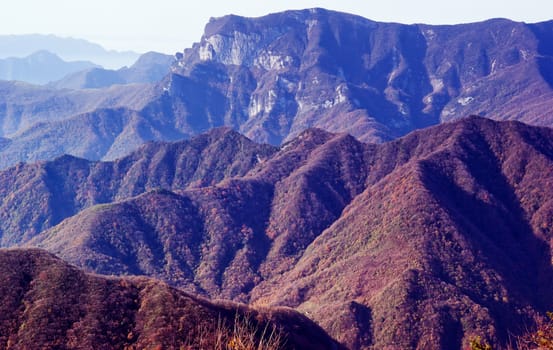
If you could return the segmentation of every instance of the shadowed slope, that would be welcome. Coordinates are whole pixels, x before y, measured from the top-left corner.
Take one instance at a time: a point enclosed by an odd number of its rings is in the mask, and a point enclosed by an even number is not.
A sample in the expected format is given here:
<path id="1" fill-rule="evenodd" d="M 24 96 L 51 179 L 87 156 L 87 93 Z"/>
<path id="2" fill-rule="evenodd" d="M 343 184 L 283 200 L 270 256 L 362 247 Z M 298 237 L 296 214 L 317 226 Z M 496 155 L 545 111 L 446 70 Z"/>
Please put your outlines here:
<path id="1" fill-rule="evenodd" d="M 242 177 L 224 180 L 217 185 L 182 191 L 174 186 L 179 195 L 166 191 L 155 191 L 115 204 L 92 207 L 39 236 L 27 244 L 44 247 L 79 265 L 103 273 L 129 273 L 153 275 L 211 296 L 247 300 L 249 291 L 260 281 L 288 269 L 317 235 L 338 218 L 343 207 L 361 190 L 364 176 L 356 171 L 363 160 L 354 158 L 363 154 L 363 145 L 350 136 L 334 135 L 318 130 L 309 130 Z M 118 193 L 133 194 L 127 187 L 122 186 Z M 145 168 L 139 166 L 137 171 L 142 175 Z M 153 178 L 143 177 L 147 182 Z M 160 164 L 155 169 L 164 169 Z"/>

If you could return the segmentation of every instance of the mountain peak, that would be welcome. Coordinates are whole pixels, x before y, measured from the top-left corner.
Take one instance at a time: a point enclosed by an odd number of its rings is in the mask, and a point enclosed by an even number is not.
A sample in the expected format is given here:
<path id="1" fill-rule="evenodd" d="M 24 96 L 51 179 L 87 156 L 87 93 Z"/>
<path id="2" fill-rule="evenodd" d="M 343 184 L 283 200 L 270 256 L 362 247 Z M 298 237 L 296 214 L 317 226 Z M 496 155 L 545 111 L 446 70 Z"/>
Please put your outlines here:
<path id="1" fill-rule="evenodd" d="M 57 55 L 47 50 L 39 50 L 26 57 L 30 58 L 47 59 L 53 59 L 61 61 L 61 58 Z"/>
<path id="2" fill-rule="evenodd" d="M 310 142 L 322 144 L 330 139 L 336 135 L 332 133 L 320 128 L 308 128 L 301 132 L 289 142 L 291 143 L 306 142 Z M 282 146 L 286 147 L 287 143 Z"/>
<path id="3" fill-rule="evenodd" d="M 442 26 L 377 23 L 361 17 L 319 9 L 282 12 L 256 18 L 248 18 L 231 15 L 212 20 L 207 26 L 201 42 L 185 52 L 173 72 L 201 81 L 218 91 L 239 91 L 241 98 L 233 98 L 228 114 L 246 121 L 240 130 L 255 140 L 279 144 L 306 128 L 317 127 L 334 132 L 346 131 L 363 141 L 382 142 L 404 135 L 410 131 L 473 114 L 479 114 L 496 119 L 517 119 L 543 125 L 552 125 L 553 107 L 549 104 L 543 105 L 536 101 L 549 101 L 552 94 L 547 59 L 536 61 L 531 57 L 552 56 L 546 49 L 549 36 L 547 29 L 501 19 L 467 24 Z M 529 90 L 510 84 L 513 78 L 523 86 L 540 86 L 541 97 L 530 95 Z M 500 86 L 511 93 L 495 94 L 490 86 Z M 472 44 L 462 49 L 468 41 Z"/>
<path id="4" fill-rule="evenodd" d="M 23 58 L 11 57 L 4 59 L 0 59 L 0 79 L 7 80 L 18 80 L 38 84 L 44 84 L 62 77 L 70 73 L 85 69 L 89 69 L 98 66 L 91 62 L 85 61 L 71 62 L 67 62 L 61 59 L 58 55 L 46 50 L 39 50 Z"/>
<path id="5" fill-rule="evenodd" d="M 148 67 L 152 65 L 160 65 L 169 67 L 174 60 L 173 56 L 160 53 L 152 51 L 150 51 L 139 56 L 138 58 L 131 67 L 137 68 Z"/>

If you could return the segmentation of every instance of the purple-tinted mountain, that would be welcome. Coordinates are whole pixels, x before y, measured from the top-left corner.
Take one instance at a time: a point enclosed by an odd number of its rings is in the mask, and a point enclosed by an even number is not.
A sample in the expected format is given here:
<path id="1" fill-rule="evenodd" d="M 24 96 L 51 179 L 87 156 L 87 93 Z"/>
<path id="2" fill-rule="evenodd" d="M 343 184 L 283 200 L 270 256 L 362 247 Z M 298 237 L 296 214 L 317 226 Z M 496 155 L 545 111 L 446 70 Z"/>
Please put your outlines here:
<path id="1" fill-rule="evenodd" d="M 553 22 L 527 24 L 498 19 L 478 23 L 447 26 L 409 25 L 375 22 L 356 16 L 319 9 L 278 13 L 258 18 L 227 16 L 209 21 L 199 43 L 179 54 L 170 72 L 155 88 L 140 96 L 138 102 L 96 106 L 100 108 L 125 107 L 131 110 L 117 114 L 139 113 L 140 126 L 134 125 L 136 118 L 125 122 L 131 124 L 113 130 L 114 136 L 97 149 L 90 147 L 74 151 L 50 132 L 67 119 L 78 128 L 89 128 L 91 109 L 68 108 L 63 99 L 32 102 L 24 106 L 34 111 L 31 124 L 20 124 L 18 111 L 7 107 L 21 103 L 10 98 L 0 120 L 13 131 L 0 134 L 13 140 L 6 162 L 0 158 L 0 168 L 5 168 L 19 161 L 37 160 L 69 152 L 95 160 L 108 160 L 130 153 L 138 144 L 151 140 L 171 141 L 192 137 L 214 127 L 229 126 L 256 141 L 278 145 L 290 140 L 307 128 L 316 127 L 332 132 L 347 132 L 362 141 L 381 142 L 402 136 L 413 130 L 474 114 L 500 120 L 518 120 L 535 125 L 553 126 L 553 74 Z M 77 143 L 82 139 L 81 133 L 68 131 L 65 138 Z M 117 144 L 111 149 L 119 134 L 134 141 L 124 146 Z M 38 132 L 19 138 L 19 134 L 36 125 Z M 48 120 L 50 110 L 62 110 Z M 96 90 L 109 100 L 110 94 Z"/>
<path id="2" fill-rule="evenodd" d="M 530 324 L 531 310 L 551 309 L 552 268 L 551 263 L 551 215 L 553 208 L 550 193 L 553 170 L 552 129 L 534 129 L 515 123 L 497 123 L 480 119 L 471 119 L 411 134 L 395 142 L 388 143 L 369 151 L 372 155 L 365 189 L 343 211 L 340 216 L 309 245 L 292 269 L 257 286 L 251 293 L 252 299 L 261 304 L 271 303 L 296 307 L 353 348 L 383 347 L 393 345 L 398 348 L 453 349 L 466 348 L 469 339 L 481 336 L 498 347 Z"/>
<path id="3" fill-rule="evenodd" d="M 338 345 L 321 329 L 304 316 L 287 308 L 265 308 L 255 309 L 235 303 L 213 303 L 172 288 L 161 282 L 144 278 L 108 278 L 86 274 L 52 255 L 40 250 L 26 250 L 0 250 L 0 278 L 3 282 L 0 288 L 0 347 L 7 349 L 191 349 L 227 349 L 238 341 L 252 348 L 269 349 L 339 349 Z"/>
<path id="4" fill-rule="evenodd" d="M 57 88 L 78 89 L 103 88 L 118 84 L 149 83 L 155 83 L 161 80 L 168 74 L 172 65 L 175 60 L 173 56 L 163 54 L 154 52 L 149 52 L 140 56 L 136 62 L 131 67 L 124 67 L 117 70 L 111 70 L 99 68 L 94 68 L 81 71 L 71 74 L 56 82 L 50 85 Z"/>
<path id="5" fill-rule="evenodd" d="M 276 151 L 273 146 L 256 144 L 230 129 L 221 128 L 197 137 L 192 140 L 166 144 L 160 143 L 150 143 L 143 146 L 133 154 L 113 162 L 92 162 L 70 156 L 64 156 L 53 161 L 30 164 L 19 164 L 0 173 L 0 196 L 3 200 L 0 206 L 0 246 L 8 246 L 23 242 L 40 232 L 92 205 L 112 202 L 128 198 L 155 189 L 179 190 L 218 183 L 225 178 L 244 175 L 253 167 Z"/>
<path id="6" fill-rule="evenodd" d="M 0 173 L 2 205 L 2 241 L 4 245 L 20 244 L 42 247 L 85 269 L 102 273 L 150 275 L 199 294 L 262 305 L 289 306 L 300 310 L 349 348 L 462 349 L 477 335 L 496 346 L 505 345 L 509 338 L 531 326 L 534 316 L 552 308 L 553 272 L 551 264 L 553 201 L 553 129 L 532 127 L 516 122 L 499 122 L 473 117 L 419 131 L 385 144 L 365 144 L 346 134 L 332 134 L 319 129 L 309 129 L 279 148 L 259 146 L 228 130 L 218 130 L 187 142 L 164 145 L 152 143 L 128 157 L 110 164 L 66 157 L 51 162 L 18 166 Z"/>
<path id="7" fill-rule="evenodd" d="M 484 115 L 493 119 L 516 119 L 539 125 L 552 125 L 552 48 L 553 22 L 528 25 L 499 19 L 472 24 L 449 26 L 407 25 L 374 22 L 360 17 L 318 9 L 280 13 L 254 19 L 231 16 L 214 19 L 207 25 L 201 42 L 185 51 L 177 73 L 205 85 L 211 95 L 227 107 L 220 118 L 253 139 L 278 144 L 309 127 L 318 127 L 332 132 L 345 131 L 364 141 L 384 141 L 403 135 L 412 130 L 472 114 Z M 191 83 L 184 79 L 184 86 Z"/>

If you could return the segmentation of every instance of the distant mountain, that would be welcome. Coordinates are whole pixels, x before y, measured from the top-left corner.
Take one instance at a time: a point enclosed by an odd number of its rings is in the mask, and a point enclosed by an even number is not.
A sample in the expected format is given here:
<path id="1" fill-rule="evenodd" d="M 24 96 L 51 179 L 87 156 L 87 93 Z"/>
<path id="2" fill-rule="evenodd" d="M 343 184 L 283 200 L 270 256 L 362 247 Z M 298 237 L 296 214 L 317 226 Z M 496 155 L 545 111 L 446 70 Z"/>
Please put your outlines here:
<path id="1" fill-rule="evenodd" d="M 104 89 L 94 89 L 74 91 L 68 90 L 59 90 L 44 86 L 39 86 L 13 81 L 0 81 L 0 136 L 17 139 L 17 135 L 33 127 L 48 127 L 57 122 L 73 118 L 77 115 L 101 109 L 110 108 L 117 109 L 124 107 L 133 110 L 141 110 L 157 93 L 155 87 L 150 84 L 139 84 L 115 86 Z M 48 138 L 48 134 L 44 133 L 44 138 Z"/>
<path id="2" fill-rule="evenodd" d="M 278 145 L 290 140 L 307 128 L 316 127 L 332 132 L 347 132 L 363 141 L 382 142 L 402 136 L 413 130 L 475 114 L 498 120 L 520 120 L 534 125 L 553 126 L 553 49 L 553 22 L 527 24 L 498 19 L 478 23 L 448 26 L 408 25 L 375 22 L 356 16 L 319 9 L 278 13 L 258 18 L 231 16 L 214 19 L 207 25 L 201 41 L 178 55 L 170 73 L 136 105 L 108 113 L 98 112 L 101 116 L 120 112 L 124 125 L 114 130 L 113 141 L 121 137 L 135 140 L 112 152 L 110 145 L 80 151 L 74 155 L 106 160 L 131 152 L 137 144 L 152 140 L 172 141 L 192 137 L 214 127 L 228 126 L 257 141 Z M 11 160 L 0 165 L 4 168 L 17 162 L 61 155 L 69 149 L 51 130 L 58 130 L 62 122 L 80 127 L 65 127 L 64 139 L 74 144 L 83 138 L 78 128 L 95 129 L 87 109 L 48 120 L 40 116 L 57 107 L 55 100 L 45 106 L 38 100 L 27 105 L 39 125 L 19 124 L 18 109 L 0 109 L 0 117 L 7 126 L 18 125 L 17 134 L 0 134 L 11 139 L 9 154 L 0 158 Z M 121 77 L 97 70 L 98 76 L 90 74 L 103 85 L 120 81 Z M 87 86 L 86 78 L 76 77 L 75 86 Z M 28 128 L 35 128 L 20 139 L 18 135 Z M 136 113 L 136 118 L 123 118 Z M 9 99 L 8 104 L 20 104 Z M 49 145 L 46 153 L 43 145 Z"/>
<path id="3" fill-rule="evenodd" d="M 25 57 L 37 51 L 45 50 L 54 53 L 66 61 L 91 61 L 106 68 L 113 69 L 118 69 L 124 66 L 129 66 L 135 62 L 138 58 L 140 54 L 130 51 L 120 52 L 111 50 L 107 50 L 99 45 L 82 39 L 66 38 L 50 35 L 31 34 L 29 35 L 0 35 L 0 58 L 15 57 Z"/>
<path id="4" fill-rule="evenodd" d="M 117 84 L 146 83 L 154 83 L 159 81 L 169 73 L 171 65 L 175 60 L 173 56 L 150 52 L 140 56 L 136 63 L 129 68 L 125 67 L 118 70 L 110 70 L 99 68 L 94 68 L 80 71 L 65 77 L 59 81 L 50 85 L 57 88 L 81 89 L 90 88 L 102 88 Z"/>
<path id="5" fill-rule="evenodd" d="M 350 349 L 396 346 L 403 349 L 464 349 L 476 335 L 499 347 L 531 324 L 534 315 L 553 308 L 552 227 L 553 129 L 532 127 L 516 122 L 499 122 L 473 117 L 408 134 L 398 140 L 378 145 L 361 143 L 352 137 L 311 128 L 278 149 L 254 143 L 227 129 L 218 129 L 189 141 L 170 144 L 151 143 L 124 159 L 108 163 L 65 157 L 49 162 L 17 166 L 0 173 L 0 228 L 4 247 L 16 244 L 42 247 L 86 269 L 107 274 L 136 274 L 153 276 L 196 293 L 262 305 L 286 305 L 302 311 Z"/>
<path id="6" fill-rule="evenodd" d="M 119 278 L 107 278 L 86 274 L 44 251 L 36 250 L 0 250 L 0 279 L 4 282 L 0 287 L 0 347 L 4 349 L 28 349 L 32 348 L 49 349 L 142 349 L 146 348 L 179 349 L 185 348 L 224 349 L 228 343 L 240 341 L 255 344 L 270 344 L 279 349 L 338 349 L 337 344 L 318 327 L 305 317 L 289 309 L 255 309 L 232 303 L 212 303 L 171 288 L 161 282 L 142 278 L 125 279 Z"/>
<path id="7" fill-rule="evenodd" d="M 18 58 L 12 57 L 4 59 L 0 59 L 0 80 L 14 80 L 26 82 L 34 84 L 44 84 L 61 79 L 67 75 L 79 71 L 87 69 L 97 68 L 99 66 L 87 61 L 65 62 L 57 56 L 47 51 L 38 51 L 24 58 Z"/>

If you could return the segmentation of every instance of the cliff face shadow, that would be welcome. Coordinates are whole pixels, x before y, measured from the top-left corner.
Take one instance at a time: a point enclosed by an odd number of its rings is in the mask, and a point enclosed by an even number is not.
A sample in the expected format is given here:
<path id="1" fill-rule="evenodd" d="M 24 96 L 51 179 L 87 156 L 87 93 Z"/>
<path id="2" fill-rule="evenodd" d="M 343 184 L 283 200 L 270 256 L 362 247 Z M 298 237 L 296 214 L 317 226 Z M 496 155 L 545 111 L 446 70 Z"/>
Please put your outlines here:
<path id="1" fill-rule="evenodd" d="M 533 33 L 538 41 L 538 53 L 542 56 L 537 58 L 537 61 L 540 73 L 549 86 L 553 89 L 553 21 L 545 22 L 527 25 Z"/>

